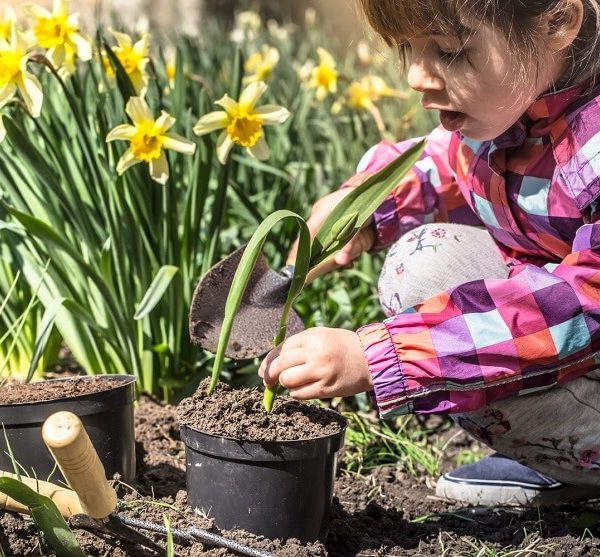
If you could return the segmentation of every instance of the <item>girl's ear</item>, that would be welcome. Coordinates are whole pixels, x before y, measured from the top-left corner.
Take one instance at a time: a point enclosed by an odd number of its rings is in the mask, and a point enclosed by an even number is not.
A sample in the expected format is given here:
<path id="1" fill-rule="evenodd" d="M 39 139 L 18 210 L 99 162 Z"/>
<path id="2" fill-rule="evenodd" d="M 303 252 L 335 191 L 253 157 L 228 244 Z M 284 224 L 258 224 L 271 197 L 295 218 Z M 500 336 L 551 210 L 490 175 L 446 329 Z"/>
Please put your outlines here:
<path id="1" fill-rule="evenodd" d="M 554 52 L 558 52 L 567 48 L 572 44 L 579 34 L 582 25 L 584 14 L 584 8 L 582 0 L 562 0 L 557 7 L 548 17 L 544 26 L 544 34 L 547 40 L 549 48 Z"/>

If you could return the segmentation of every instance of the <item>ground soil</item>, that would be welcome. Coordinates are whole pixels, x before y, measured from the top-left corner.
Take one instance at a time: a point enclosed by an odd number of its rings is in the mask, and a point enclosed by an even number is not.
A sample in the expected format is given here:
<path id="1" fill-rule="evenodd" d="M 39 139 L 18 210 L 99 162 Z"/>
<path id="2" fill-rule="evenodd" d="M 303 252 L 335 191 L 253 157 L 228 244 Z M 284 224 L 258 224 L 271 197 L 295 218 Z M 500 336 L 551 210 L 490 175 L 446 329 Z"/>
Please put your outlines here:
<path id="1" fill-rule="evenodd" d="M 571 557 L 600 556 L 600 542 L 588 532 L 584 535 L 574 527 L 575 520 L 585 521 L 600 511 L 598 503 L 543 509 L 469 509 L 434 498 L 433 479 L 425 475 L 411 476 L 400 466 L 382 466 L 364 475 L 348 474 L 339 469 L 328 533 L 324 540 L 306 546 L 289 539 L 286 543 L 259 538 L 241 531 L 219 531 L 208 518 L 196 515 L 186 506 L 184 449 L 180 440 L 175 408 L 143 395 L 136 410 L 136 437 L 138 466 L 136 482 L 131 486 L 119 485 L 122 496 L 121 514 L 162 524 L 164 515 L 169 516 L 173 527 L 184 529 L 193 526 L 207 529 L 278 557 L 299 557 L 468 556 L 506 555 L 498 550 L 513 550 L 511 557 L 546 555 Z M 0 545 L 6 556 L 54 555 L 46 549 L 41 553 L 34 525 L 16 513 L 0 514 Z M 109 535 L 98 536 L 76 528 L 75 534 L 88 556 L 145 557 L 154 553 Z M 473 444 L 464 434 L 448 427 L 448 423 L 433 417 L 432 442 L 441 434 L 447 438 L 445 469 L 453 465 L 451 456 Z M 228 550 L 195 543 L 186 547 L 176 546 L 176 554 L 185 557 L 227 557 L 237 555 Z"/>

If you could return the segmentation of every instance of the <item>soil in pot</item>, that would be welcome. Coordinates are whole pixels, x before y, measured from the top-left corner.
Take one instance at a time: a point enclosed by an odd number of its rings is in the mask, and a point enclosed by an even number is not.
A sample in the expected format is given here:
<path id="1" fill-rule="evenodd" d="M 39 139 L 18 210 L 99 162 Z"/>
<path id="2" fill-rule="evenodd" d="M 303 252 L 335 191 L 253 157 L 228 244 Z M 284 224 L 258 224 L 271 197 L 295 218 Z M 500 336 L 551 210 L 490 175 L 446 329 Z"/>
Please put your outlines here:
<path id="1" fill-rule="evenodd" d="M 0 405 L 16 404 L 32 402 L 40 402 L 90 394 L 105 391 L 123 385 L 124 379 L 96 376 L 91 377 L 83 376 L 69 378 L 65 380 L 56 381 L 52 380 L 27 383 L 11 383 L 0 387 Z"/>
<path id="2" fill-rule="evenodd" d="M 312 542 L 325 535 L 333 492 L 337 453 L 344 442 L 345 418 L 336 412 L 321 407 L 292 400 L 288 397 L 278 397 L 272 411 L 268 414 L 263 407 L 261 391 L 246 389 L 234 389 L 224 384 L 219 385 L 212 395 L 206 396 L 206 380 L 194 396 L 182 401 L 179 410 L 182 438 L 186 446 L 186 478 L 189 505 L 214 518 L 217 525 L 227 529 L 240 528 L 271 538 L 296 538 L 304 542 Z"/>
<path id="3" fill-rule="evenodd" d="M 63 479 L 42 439 L 41 430 L 44 421 L 57 411 L 69 411 L 80 417 L 104 466 L 108 477 L 118 474 L 126 482 L 132 481 L 135 473 L 135 445 L 133 420 L 134 414 L 133 405 L 135 398 L 135 377 L 131 375 L 99 375 L 95 376 L 73 376 L 31 383 L 11 383 L 0 388 L 0 420 L 6 433 L 5 437 L 0 437 L 0 470 L 13 471 L 13 465 L 8 448 L 12 451 L 17 462 L 28 475 L 60 483 Z"/>
<path id="4" fill-rule="evenodd" d="M 256 389 L 235 389 L 220 382 L 212 395 L 205 395 L 209 380 L 204 380 L 194 395 L 183 400 L 178 406 L 177 412 L 180 425 L 184 425 L 212 435 L 247 441 L 265 442 L 276 441 L 293 441 L 313 439 L 328 436 L 342 431 L 346 424 L 345 418 L 336 412 L 311 404 L 303 403 L 286 396 L 280 396 L 276 399 L 272 412 L 268 413 L 263 408 L 263 393 Z"/>

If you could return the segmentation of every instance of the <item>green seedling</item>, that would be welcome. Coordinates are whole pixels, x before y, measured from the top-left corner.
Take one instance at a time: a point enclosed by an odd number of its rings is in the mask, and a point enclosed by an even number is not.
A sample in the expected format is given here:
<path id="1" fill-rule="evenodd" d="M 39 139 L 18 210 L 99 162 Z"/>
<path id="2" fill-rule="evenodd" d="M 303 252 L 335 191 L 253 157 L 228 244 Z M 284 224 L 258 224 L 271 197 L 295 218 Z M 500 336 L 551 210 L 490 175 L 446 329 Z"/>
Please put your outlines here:
<path id="1" fill-rule="evenodd" d="M 414 166 L 421 154 L 425 143 L 423 139 L 369 178 L 345 197 L 328 216 L 314 238 L 311 239 L 307 223 L 300 215 L 288 210 L 279 210 L 271 214 L 259 225 L 245 249 L 235 274 L 227 297 L 224 317 L 208 390 L 208 395 L 212 393 L 217 384 L 234 320 L 251 275 L 267 237 L 274 226 L 284 219 L 294 219 L 299 227 L 298 247 L 293 276 L 284 306 L 277 334 L 273 345 L 278 346 L 284 340 L 290 311 L 293 303 L 304 287 L 309 271 L 319 264 L 335 256 L 358 232 L 402 178 Z M 271 412 L 277 393 L 277 388 L 266 388 L 264 399 L 264 406 L 267 412 Z"/>
<path id="2" fill-rule="evenodd" d="M 27 506 L 37 526 L 43 533 L 47 543 L 53 547 L 59 557 L 85 557 L 83 552 L 75 537 L 54 502 L 49 498 L 36 492 L 23 483 L 15 479 L 3 476 L 0 480 L 0 492 L 4 493 L 16 501 Z"/>

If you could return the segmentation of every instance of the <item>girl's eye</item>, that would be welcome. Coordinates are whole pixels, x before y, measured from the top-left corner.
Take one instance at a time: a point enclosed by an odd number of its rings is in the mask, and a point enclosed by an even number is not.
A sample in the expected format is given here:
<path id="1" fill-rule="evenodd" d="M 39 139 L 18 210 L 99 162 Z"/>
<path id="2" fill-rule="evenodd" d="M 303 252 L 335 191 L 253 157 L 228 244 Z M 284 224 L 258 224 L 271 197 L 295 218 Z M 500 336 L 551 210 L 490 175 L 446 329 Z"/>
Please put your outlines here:
<path id="1" fill-rule="evenodd" d="M 456 61 L 460 61 L 464 57 L 465 53 L 464 49 L 454 50 L 445 50 L 438 46 L 437 49 L 437 53 L 440 59 L 444 62 L 449 64 Z"/>

